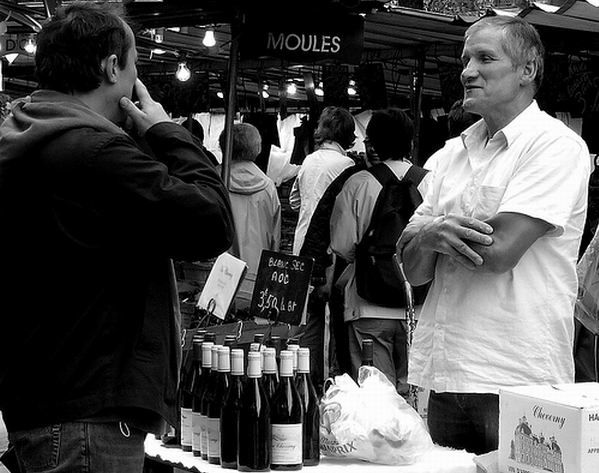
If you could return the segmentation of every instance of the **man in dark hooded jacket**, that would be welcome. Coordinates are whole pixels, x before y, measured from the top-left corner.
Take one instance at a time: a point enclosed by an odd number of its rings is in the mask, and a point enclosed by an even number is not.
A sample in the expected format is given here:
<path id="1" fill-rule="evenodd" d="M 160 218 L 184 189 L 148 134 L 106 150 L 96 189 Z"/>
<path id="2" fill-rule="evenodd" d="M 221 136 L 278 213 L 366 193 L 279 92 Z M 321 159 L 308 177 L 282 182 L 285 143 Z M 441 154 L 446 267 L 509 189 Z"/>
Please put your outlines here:
<path id="1" fill-rule="evenodd" d="M 0 129 L 0 271 L 2 278 L 0 305 L 0 407 L 22 471 L 57 471 L 142 472 L 145 432 L 159 432 L 163 419 L 175 426 L 180 348 L 179 313 L 171 258 L 197 260 L 216 256 L 231 246 L 233 227 L 227 192 L 217 172 L 186 130 L 171 122 L 161 105 L 152 100 L 144 85 L 137 79 L 135 39 L 132 30 L 116 12 L 83 1 L 63 8 L 40 30 L 35 61 L 41 88 L 27 99 L 13 104 L 12 113 Z M 153 154 L 148 156 L 120 126 L 127 120 Z M 130 101 L 135 90 L 140 106 Z"/>

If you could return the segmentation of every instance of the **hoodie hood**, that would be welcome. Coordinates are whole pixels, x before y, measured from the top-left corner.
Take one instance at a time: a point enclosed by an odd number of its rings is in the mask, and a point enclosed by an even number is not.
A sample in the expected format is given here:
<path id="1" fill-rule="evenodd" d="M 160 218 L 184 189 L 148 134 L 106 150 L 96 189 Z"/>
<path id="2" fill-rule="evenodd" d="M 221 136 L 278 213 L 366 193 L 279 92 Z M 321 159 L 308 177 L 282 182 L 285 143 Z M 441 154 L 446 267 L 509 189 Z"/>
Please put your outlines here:
<path id="1" fill-rule="evenodd" d="M 231 165 L 230 176 L 229 189 L 231 193 L 250 195 L 265 189 L 271 181 L 268 177 L 254 162 L 248 161 L 232 161 Z"/>
<path id="2" fill-rule="evenodd" d="M 11 109 L 11 114 L 0 127 L 0 162 L 4 160 L 25 155 L 31 152 L 37 152 L 40 148 L 40 144 L 71 129 L 86 127 L 102 131 L 125 134 L 123 130 L 101 115 L 95 112 L 77 98 L 63 93 L 47 90 L 39 90 L 27 97 L 13 102 Z"/>

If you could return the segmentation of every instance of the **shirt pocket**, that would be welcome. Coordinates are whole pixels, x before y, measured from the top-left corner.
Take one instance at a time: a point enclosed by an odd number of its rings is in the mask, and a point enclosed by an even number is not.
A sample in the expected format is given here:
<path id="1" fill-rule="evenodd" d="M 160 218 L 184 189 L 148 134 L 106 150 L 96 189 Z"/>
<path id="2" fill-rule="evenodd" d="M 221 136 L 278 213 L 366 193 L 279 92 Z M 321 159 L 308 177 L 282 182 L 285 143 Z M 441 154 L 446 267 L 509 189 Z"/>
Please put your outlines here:
<path id="1" fill-rule="evenodd" d="M 483 186 L 478 187 L 477 196 L 473 210 L 473 217 L 480 220 L 486 220 L 496 215 L 504 195 L 506 188 L 505 186 Z"/>

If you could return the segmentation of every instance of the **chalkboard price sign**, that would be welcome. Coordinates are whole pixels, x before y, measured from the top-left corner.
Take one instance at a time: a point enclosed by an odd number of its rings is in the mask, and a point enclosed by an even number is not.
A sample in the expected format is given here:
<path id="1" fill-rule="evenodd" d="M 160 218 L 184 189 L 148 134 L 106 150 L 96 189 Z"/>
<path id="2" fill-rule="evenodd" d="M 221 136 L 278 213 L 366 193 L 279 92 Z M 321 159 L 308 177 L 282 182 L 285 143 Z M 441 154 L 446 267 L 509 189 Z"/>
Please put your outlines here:
<path id="1" fill-rule="evenodd" d="M 310 258 L 290 255 L 267 250 L 263 250 L 258 268 L 256 281 L 253 293 L 250 310 L 252 315 L 294 325 L 300 325 L 306 300 L 314 260 Z"/>

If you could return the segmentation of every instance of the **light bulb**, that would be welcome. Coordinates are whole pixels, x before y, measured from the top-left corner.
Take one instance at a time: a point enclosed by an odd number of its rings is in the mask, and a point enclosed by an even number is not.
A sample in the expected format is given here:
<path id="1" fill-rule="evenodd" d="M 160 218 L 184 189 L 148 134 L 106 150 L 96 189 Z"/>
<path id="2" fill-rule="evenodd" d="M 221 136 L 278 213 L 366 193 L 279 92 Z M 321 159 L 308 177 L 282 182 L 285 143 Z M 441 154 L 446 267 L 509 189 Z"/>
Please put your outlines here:
<path id="1" fill-rule="evenodd" d="M 296 94 L 297 90 L 295 83 L 291 82 L 287 84 L 287 92 L 289 95 L 293 95 Z"/>
<path id="2" fill-rule="evenodd" d="M 323 83 L 321 82 L 319 82 L 317 87 L 314 90 L 315 95 L 320 97 L 324 96 Z"/>
<path id="3" fill-rule="evenodd" d="M 187 66 L 185 62 L 180 62 L 178 66 L 178 68 L 175 75 L 178 80 L 184 82 L 190 79 L 191 75 L 191 72 Z"/>
<path id="4" fill-rule="evenodd" d="M 205 33 L 204 37 L 202 41 L 202 44 L 207 47 L 211 47 L 215 46 L 216 42 L 214 31 L 211 29 L 207 29 Z"/>
<path id="5" fill-rule="evenodd" d="M 262 89 L 261 94 L 264 99 L 268 99 L 270 96 L 270 95 L 267 90 L 263 90 Z"/>
<path id="6" fill-rule="evenodd" d="M 33 39 L 32 38 L 28 38 L 23 48 L 28 54 L 32 54 L 36 52 L 36 45 Z"/>
<path id="7" fill-rule="evenodd" d="M 354 80 L 350 80 L 349 83 L 349 85 L 347 89 L 347 94 L 351 96 L 354 96 L 358 93 L 357 92 L 355 85 L 355 81 Z"/>
<path id="8" fill-rule="evenodd" d="M 224 93 L 222 91 L 218 91 L 216 95 L 217 95 L 218 98 L 223 99 L 224 99 Z"/>

